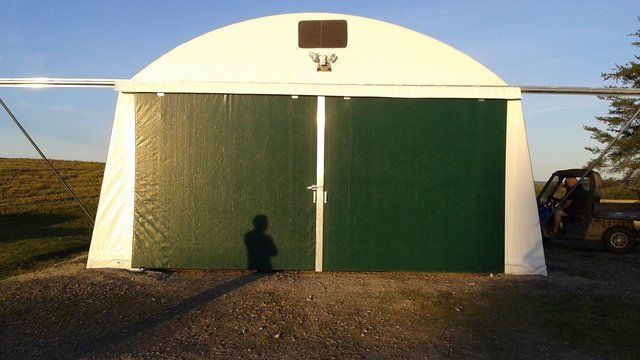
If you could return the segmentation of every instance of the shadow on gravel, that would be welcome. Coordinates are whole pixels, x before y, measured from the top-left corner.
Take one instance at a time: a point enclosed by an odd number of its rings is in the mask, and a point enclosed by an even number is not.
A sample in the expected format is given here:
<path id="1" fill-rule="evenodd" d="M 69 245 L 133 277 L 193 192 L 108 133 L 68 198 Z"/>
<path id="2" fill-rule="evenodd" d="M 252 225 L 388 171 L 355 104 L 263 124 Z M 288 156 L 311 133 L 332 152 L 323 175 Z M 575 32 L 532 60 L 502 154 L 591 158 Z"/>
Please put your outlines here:
<path id="1" fill-rule="evenodd" d="M 70 349 L 69 353 L 75 353 L 75 358 L 95 357 L 102 358 L 111 356 L 118 353 L 121 348 L 131 339 L 138 335 L 150 332 L 155 328 L 180 317 L 197 308 L 213 301 L 225 295 L 246 285 L 270 276 L 275 272 L 256 272 L 243 275 L 218 285 L 212 288 L 186 299 L 179 303 L 169 307 L 158 313 L 136 322 L 121 325 L 105 332 L 100 336 L 90 339 L 86 339 L 83 345 Z"/>
<path id="2" fill-rule="evenodd" d="M 546 250 L 556 249 L 560 250 L 571 251 L 579 253 L 588 253 L 594 256 L 598 253 L 607 252 L 602 242 L 597 241 L 593 241 L 572 239 L 550 239 L 545 246 Z"/>

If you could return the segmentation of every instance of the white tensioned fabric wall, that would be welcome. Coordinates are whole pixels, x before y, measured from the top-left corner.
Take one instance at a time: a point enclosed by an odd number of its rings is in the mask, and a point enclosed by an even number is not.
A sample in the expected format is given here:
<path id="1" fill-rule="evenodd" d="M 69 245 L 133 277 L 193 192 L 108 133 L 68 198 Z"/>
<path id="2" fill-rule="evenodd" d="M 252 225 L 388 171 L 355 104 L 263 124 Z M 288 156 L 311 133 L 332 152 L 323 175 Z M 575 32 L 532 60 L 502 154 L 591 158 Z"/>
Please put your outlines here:
<path id="1" fill-rule="evenodd" d="M 87 267 L 92 268 L 130 268 L 133 237 L 135 158 L 134 102 L 132 93 L 141 92 L 174 93 L 213 93 L 352 96 L 411 98 L 451 98 L 504 99 L 508 101 L 507 120 L 505 190 L 505 272 L 511 274 L 547 274 L 538 219 L 530 159 L 519 89 L 507 86 L 500 78 L 470 57 L 443 43 L 408 29 L 380 21 L 348 15 L 311 13 L 272 16 L 241 22 L 208 33 L 177 47 L 146 67 L 131 80 L 117 82 L 118 100 L 96 222 Z M 348 28 L 348 44 L 346 48 L 324 49 L 303 49 L 298 47 L 297 30 L 299 20 L 347 20 Z M 318 72 L 309 52 L 338 55 L 331 72 Z"/>

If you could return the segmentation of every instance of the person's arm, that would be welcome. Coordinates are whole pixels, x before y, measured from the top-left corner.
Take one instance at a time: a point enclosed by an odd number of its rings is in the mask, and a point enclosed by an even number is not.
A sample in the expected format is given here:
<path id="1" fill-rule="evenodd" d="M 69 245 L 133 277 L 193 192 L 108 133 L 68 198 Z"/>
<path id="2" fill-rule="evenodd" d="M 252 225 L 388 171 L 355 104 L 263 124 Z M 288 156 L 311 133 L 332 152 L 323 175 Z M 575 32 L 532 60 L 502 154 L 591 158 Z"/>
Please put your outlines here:
<path id="1" fill-rule="evenodd" d="M 571 205 L 573 201 L 571 199 L 567 199 L 560 207 L 561 209 L 565 209 L 571 206 Z"/>

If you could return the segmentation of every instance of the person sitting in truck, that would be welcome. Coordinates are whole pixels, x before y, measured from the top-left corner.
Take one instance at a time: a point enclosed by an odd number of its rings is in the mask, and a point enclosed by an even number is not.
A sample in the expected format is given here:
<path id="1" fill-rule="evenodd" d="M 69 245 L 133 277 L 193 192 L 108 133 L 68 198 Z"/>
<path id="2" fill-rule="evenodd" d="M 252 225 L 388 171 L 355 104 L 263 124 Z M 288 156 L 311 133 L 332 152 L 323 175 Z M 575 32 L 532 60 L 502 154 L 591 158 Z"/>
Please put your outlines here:
<path id="1" fill-rule="evenodd" d="M 571 192 L 567 199 L 559 205 L 554 214 L 554 222 L 553 233 L 557 235 L 563 218 L 569 216 L 579 216 L 583 214 L 587 195 L 587 193 L 582 184 L 578 184 L 577 178 L 570 177 L 565 179 L 563 184 L 567 192 L 571 191 Z"/>

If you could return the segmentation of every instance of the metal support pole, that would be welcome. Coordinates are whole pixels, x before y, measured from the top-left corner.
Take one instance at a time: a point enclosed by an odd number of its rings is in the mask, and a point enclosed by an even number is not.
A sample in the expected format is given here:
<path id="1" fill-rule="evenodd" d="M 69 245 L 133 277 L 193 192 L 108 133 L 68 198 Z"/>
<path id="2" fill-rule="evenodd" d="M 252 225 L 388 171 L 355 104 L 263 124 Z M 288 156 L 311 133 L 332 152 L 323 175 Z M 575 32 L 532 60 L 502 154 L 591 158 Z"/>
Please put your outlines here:
<path id="1" fill-rule="evenodd" d="M 94 79 L 52 78 L 0 78 L 0 87 L 15 87 L 38 88 L 50 88 L 61 87 L 66 88 L 71 87 L 107 88 L 111 88 L 115 87 L 117 79 Z"/>
<path id="2" fill-rule="evenodd" d="M 531 94 L 569 95 L 615 96 L 640 97 L 640 88 L 612 88 L 590 87 L 557 86 L 516 86 L 520 88 L 522 93 Z"/>
<path id="3" fill-rule="evenodd" d="M 0 97 L 0 104 L 4 109 L 9 116 L 39 154 L 42 158 L 47 164 L 52 171 L 64 186 L 69 193 L 75 200 L 82 209 L 89 219 L 95 224 L 95 220 L 94 219 L 80 200 L 77 196 L 58 172 L 53 165 L 44 154 L 37 145 L 20 123 L 4 102 Z"/>
<path id="4" fill-rule="evenodd" d="M 54 88 L 72 88 L 76 87 L 93 88 L 114 88 L 120 79 L 73 78 L 0 78 L 0 87 Z M 519 88 L 523 94 L 577 95 L 640 97 L 640 88 L 615 88 L 593 87 L 565 86 L 538 86 L 516 85 L 509 86 L 505 85 L 493 85 L 486 88 Z M 402 84 L 404 85 L 424 87 L 436 87 L 441 88 L 452 87 L 454 88 L 465 87 L 464 85 L 440 85 L 418 84 Z M 388 86 L 388 84 L 371 84 L 369 85 Z"/>

